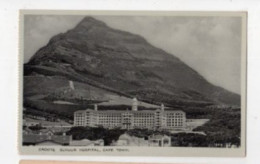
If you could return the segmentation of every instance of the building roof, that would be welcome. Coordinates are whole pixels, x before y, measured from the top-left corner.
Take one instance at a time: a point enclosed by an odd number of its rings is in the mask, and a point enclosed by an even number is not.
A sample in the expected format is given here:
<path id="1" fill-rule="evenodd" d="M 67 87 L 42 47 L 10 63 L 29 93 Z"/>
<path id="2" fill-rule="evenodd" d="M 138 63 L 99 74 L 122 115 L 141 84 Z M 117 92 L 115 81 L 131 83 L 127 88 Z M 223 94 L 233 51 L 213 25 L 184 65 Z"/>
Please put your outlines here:
<path id="1" fill-rule="evenodd" d="M 71 136 L 70 138 L 70 136 L 54 135 L 51 136 L 47 135 L 30 134 L 24 134 L 23 137 L 23 143 L 28 143 L 35 144 L 40 143 L 46 141 L 51 141 L 61 144 L 69 144 Z"/>
<path id="2" fill-rule="evenodd" d="M 88 146 L 92 144 L 92 141 L 91 141 L 87 139 L 82 139 L 84 140 L 74 140 L 70 142 L 70 145 L 73 146 Z"/>
<path id="3" fill-rule="evenodd" d="M 131 113 L 153 113 L 157 111 L 161 111 L 161 109 L 153 110 L 140 110 L 136 111 L 128 110 L 100 110 L 96 111 L 92 109 L 89 109 L 85 110 L 81 110 L 74 112 L 76 113 L 80 113 L 84 112 L 89 111 L 97 113 L 128 113 L 126 112 Z M 180 110 L 165 110 L 161 112 L 168 113 L 174 113 L 178 112 L 185 113 L 184 111 Z"/>
<path id="4" fill-rule="evenodd" d="M 71 124 L 67 122 L 61 120 L 57 122 L 55 122 L 44 120 L 40 120 L 26 117 L 23 121 L 25 122 L 23 123 L 34 123 L 39 124 L 43 127 L 47 126 L 49 127 L 54 126 L 52 127 L 61 126 L 71 126 Z"/>
<path id="5" fill-rule="evenodd" d="M 50 142 L 54 144 L 62 145 L 63 143 L 56 142 L 52 140 L 45 140 L 43 141 L 38 142 L 35 144 L 47 143 L 45 142 Z"/>
<path id="6" fill-rule="evenodd" d="M 30 129 L 27 127 L 24 129 L 23 128 L 23 133 L 26 134 L 37 134 L 39 132 L 35 131 L 34 131 Z"/>
<path id="7" fill-rule="evenodd" d="M 78 110 L 73 113 L 79 113 L 86 112 L 86 110 Z"/>
<path id="8" fill-rule="evenodd" d="M 39 132 L 44 133 L 52 132 L 50 133 L 54 134 L 55 132 L 55 131 L 51 129 L 43 129 L 39 130 Z"/>
<path id="9" fill-rule="evenodd" d="M 186 113 L 182 110 L 166 110 L 163 112 L 168 113 L 172 113 L 177 112 Z"/>
<path id="10" fill-rule="evenodd" d="M 94 140 L 94 141 L 86 139 L 81 139 L 83 140 L 72 140 L 70 143 L 71 146 L 88 146 L 92 144 L 104 142 L 104 140 L 102 139 Z"/>
<path id="11" fill-rule="evenodd" d="M 157 134 L 149 136 L 149 139 L 161 139 L 166 137 L 169 138 L 169 136 L 160 134 Z"/>

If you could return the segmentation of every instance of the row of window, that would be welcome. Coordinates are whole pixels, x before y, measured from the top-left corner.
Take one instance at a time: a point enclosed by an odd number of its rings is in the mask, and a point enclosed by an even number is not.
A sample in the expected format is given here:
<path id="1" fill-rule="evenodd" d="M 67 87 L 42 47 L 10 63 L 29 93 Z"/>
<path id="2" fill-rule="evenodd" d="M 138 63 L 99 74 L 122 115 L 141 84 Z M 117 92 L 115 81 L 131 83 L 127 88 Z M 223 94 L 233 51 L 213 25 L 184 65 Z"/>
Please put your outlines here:
<path id="1" fill-rule="evenodd" d="M 105 123 L 103 124 L 110 123 L 121 123 L 121 121 L 99 121 L 100 124 L 102 124 Z"/>
<path id="2" fill-rule="evenodd" d="M 166 126 L 183 126 L 183 124 L 181 123 L 176 123 L 172 124 L 166 124 Z"/>
<path id="3" fill-rule="evenodd" d="M 165 119 L 168 121 L 174 121 L 178 120 L 176 121 L 181 120 L 182 121 L 184 119 L 180 118 L 178 118 L 172 119 L 174 118 Z"/>
<path id="4" fill-rule="evenodd" d="M 105 117 L 103 118 L 99 118 L 99 120 L 113 120 L 111 119 L 116 120 L 121 120 L 123 118 L 109 118 Z"/>
<path id="5" fill-rule="evenodd" d="M 181 113 L 168 113 L 165 115 L 170 116 L 183 116 L 183 114 Z"/>
<path id="6" fill-rule="evenodd" d="M 183 122 L 183 119 L 169 119 L 165 120 L 157 119 L 156 120 L 152 119 L 136 119 L 132 120 L 124 119 L 123 120 L 123 121 L 131 121 L 129 122 L 133 121 L 138 122 L 142 121 L 155 122 L 165 121 L 170 123 L 171 122 Z M 76 118 L 75 121 L 92 121 L 107 122 L 120 122 L 122 121 L 122 119 L 99 119 L 99 120 L 91 118 L 85 118 L 87 119 L 80 118 Z"/>
<path id="7" fill-rule="evenodd" d="M 99 123 L 98 125 L 108 126 L 109 125 L 115 125 L 120 126 L 122 124 L 118 123 Z"/>
<path id="8" fill-rule="evenodd" d="M 122 125 L 123 124 L 111 123 L 107 123 L 101 124 L 101 123 L 97 125 L 101 125 L 105 127 L 121 127 Z M 146 126 L 151 127 L 155 125 L 152 123 L 134 123 L 133 126 L 140 127 L 148 127 Z M 174 124 L 166 124 L 166 127 L 181 127 L 184 125 L 181 123 L 178 123 Z M 84 122 L 76 122 L 75 126 L 84 126 L 89 124 L 84 124 Z"/>
<path id="9" fill-rule="evenodd" d="M 121 118 L 121 115 L 120 117 L 114 116 L 99 116 L 99 118 Z"/>
<path id="10" fill-rule="evenodd" d="M 154 114 L 134 114 L 134 117 L 154 117 Z"/>

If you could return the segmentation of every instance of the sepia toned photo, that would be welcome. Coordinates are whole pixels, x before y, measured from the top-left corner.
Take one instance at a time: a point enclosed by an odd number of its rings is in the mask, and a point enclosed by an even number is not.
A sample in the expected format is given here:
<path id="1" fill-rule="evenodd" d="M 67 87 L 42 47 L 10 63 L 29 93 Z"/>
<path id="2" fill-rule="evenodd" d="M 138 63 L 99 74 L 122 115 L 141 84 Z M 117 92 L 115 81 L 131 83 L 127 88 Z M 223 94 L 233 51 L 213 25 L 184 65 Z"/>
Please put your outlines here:
<path id="1" fill-rule="evenodd" d="M 37 11 L 23 10 L 20 14 L 20 68 L 19 149 L 22 154 L 96 155 L 175 156 L 245 156 L 246 73 L 246 13 L 242 12 L 163 12 L 119 11 Z"/>

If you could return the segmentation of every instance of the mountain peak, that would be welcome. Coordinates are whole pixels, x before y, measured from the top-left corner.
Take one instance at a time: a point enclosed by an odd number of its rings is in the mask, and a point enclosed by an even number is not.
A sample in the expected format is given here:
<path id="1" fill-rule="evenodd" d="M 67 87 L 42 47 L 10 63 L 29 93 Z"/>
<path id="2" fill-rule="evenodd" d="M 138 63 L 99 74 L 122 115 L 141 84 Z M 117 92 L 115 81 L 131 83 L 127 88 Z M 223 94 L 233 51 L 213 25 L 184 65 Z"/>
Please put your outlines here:
<path id="1" fill-rule="evenodd" d="M 87 17 L 84 17 L 76 27 L 77 28 L 81 27 L 86 28 L 92 27 L 94 26 L 98 27 L 96 26 L 100 27 L 102 26 L 107 27 L 107 25 L 103 22 L 96 19 L 90 16 L 85 16 Z"/>
<path id="2" fill-rule="evenodd" d="M 214 102 L 228 104 L 239 104 L 240 100 L 239 95 L 234 94 L 213 85 L 208 82 L 194 70 L 174 56 L 150 44 L 141 36 L 109 27 L 103 22 L 87 15 L 73 30 L 54 36 L 49 43 L 38 51 L 30 61 L 27 66 L 26 75 L 35 72 L 48 76 L 52 75 L 63 76 L 69 80 L 74 80 L 102 88 L 125 95 L 136 95 L 142 99 L 151 102 L 161 102 L 173 105 L 182 105 L 191 106 L 195 104 L 206 104 Z"/>

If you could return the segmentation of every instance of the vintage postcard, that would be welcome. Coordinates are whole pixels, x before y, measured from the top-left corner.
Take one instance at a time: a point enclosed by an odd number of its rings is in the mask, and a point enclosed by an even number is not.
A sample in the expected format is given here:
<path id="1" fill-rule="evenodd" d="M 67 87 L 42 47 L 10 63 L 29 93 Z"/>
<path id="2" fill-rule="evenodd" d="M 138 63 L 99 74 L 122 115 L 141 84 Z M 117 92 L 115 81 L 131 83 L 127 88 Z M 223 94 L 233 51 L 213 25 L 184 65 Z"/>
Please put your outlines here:
<path id="1" fill-rule="evenodd" d="M 19 150 L 21 154 L 78 155 L 150 156 L 216 156 L 241 157 L 245 156 L 246 98 L 246 39 L 247 12 L 211 12 L 135 11 L 65 11 L 21 10 L 20 15 L 20 65 Z"/>

